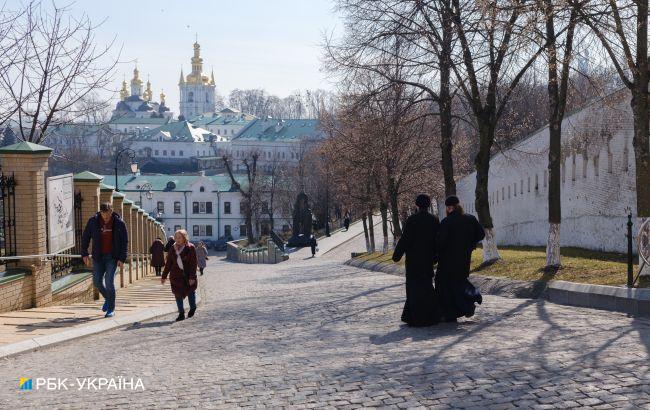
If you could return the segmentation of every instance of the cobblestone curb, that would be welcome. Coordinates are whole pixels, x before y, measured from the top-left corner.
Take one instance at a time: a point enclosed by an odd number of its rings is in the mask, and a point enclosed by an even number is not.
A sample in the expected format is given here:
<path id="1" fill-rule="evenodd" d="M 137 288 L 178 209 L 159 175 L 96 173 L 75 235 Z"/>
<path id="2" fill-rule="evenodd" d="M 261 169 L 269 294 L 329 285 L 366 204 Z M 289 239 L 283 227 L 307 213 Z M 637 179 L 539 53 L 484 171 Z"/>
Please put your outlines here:
<path id="1" fill-rule="evenodd" d="M 547 282 L 535 281 L 522 281 L 478 275 L 473 274 L 470 278 L 473 284 L 485 294 L 519 298 L 541 298 L 557 304 L 621 312 L 634 315 L 650 316 L 650 289 L 630 289 L 623 287 L 583 284 L 561 281 L 551 281 Z M 390 263 L 366 261 L 351 259 L 344 264 L 364 269 L 403 276 L 405 272 L 404 266 Z"/>
<path id="2" fill-rule="evenodd" d="M 76 327 L 52 334 L 40 336 L 1 346 L 0 347 L 0 359 L 38 349 L 55 345 L 64 342 L 122 327 L 136 323 L 153 319 L 178 312 L 175 302 L 167 305 L 143 309 L 135 313 L 123 316 L 117 315 L 111 318 L 98 319 L 97 323 Z M 197 293 L 197 305 L 199 305 L 203 296 L 202 288 L 198 288 L 201 289 Z"/>

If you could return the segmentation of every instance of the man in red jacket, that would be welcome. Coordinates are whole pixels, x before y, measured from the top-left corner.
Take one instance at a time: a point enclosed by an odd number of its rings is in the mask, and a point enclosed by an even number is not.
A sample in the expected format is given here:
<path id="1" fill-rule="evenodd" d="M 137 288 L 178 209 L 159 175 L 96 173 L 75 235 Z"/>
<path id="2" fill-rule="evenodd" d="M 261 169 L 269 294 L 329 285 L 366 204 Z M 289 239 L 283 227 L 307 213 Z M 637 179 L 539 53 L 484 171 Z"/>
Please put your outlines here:
<path id="1" fill-rule="evenodd" d="M 114 277 L 117 267 L 121 267 L 126 260 L 128 245 L 128 235 L 126 226 L 119 214 L 113 212 L 111 203 L 104 203 L 100 205 L 100 212 L 89 219 L 82 236 L 81 253 L 85 264 L 89 265 L 88 247 L 92 238 L 93 279 L 93 283 L 105 300 L 102 310 L 106 312 L 105 317 L 110 317 L 114 316 L 116 294 L 114 284 Z"/>

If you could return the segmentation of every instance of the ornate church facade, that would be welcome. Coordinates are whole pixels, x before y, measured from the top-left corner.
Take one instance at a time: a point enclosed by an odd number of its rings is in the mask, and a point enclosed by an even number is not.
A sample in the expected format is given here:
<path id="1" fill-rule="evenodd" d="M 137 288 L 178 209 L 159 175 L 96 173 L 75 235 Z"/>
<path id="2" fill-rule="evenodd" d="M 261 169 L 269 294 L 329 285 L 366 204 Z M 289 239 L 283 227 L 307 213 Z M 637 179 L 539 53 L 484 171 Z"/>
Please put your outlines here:
<path id="1" fill-rule="evenodd" d="M 216 89 L 213 71 L 208 79 L 208 76 L 203 74 L 203 60 L 200 55 L 200 45 L 196 41 L 193 46 L 194 52 L 191 62 L 192 71 L 185 77 L 181 68 L 179 84 L 180 98 L 179 105 L 180 115 L 189 120 L 190 119 L 203 114 L 215 112 L 215 101 Z"/>

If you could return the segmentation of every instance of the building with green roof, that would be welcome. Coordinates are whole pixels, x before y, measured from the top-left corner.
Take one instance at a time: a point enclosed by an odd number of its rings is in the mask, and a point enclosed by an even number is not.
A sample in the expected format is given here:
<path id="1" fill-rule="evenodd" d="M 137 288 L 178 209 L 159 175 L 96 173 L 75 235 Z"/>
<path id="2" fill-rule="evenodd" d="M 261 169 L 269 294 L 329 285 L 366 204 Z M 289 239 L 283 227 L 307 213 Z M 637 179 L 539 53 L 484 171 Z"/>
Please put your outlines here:
<path id="1" fill-rule="evenodd" d="M 235 170 L 243 170 L 243 158 L 250 158 L 251 153 L 255 152 L 259 154 L 258 164 L 263 170 L 268 172 L 273 168 L 273 164 L 279 162 L 293 164 L 297 164 L 307 150 L 323 141 L 326 137 L 319 120 L 311 119 L 274 119 L 268 118 L 254 120 L 243 129 L 231 142 L 229 149 Z"/>
<path id="2" fill-rule="evenodd" d="M 193 241 L 204 240 L 215 240 L 224 236 L 237 238 L 246 236 L 245 219 L 243 213 L 243 197 L 240 192 L 232 187 L 232 181 L 227 174 L 207 176 L 202 174 L 196 175 L 123 175 L 118 177 L 118 186 L 121 192 L 149 215 L 164 223 L 167 235 L 171 235 L 177 229 L 187 229 Z M 270 228 L 268 217 L 263 211 L 269 207 L 267 194 L 263 192 L 256 227 L 262 233 L 266 233 Z M 273 209 L 276 230 L 289 229 L 289 210 Z M 247 186 L 247 178 L 243 175 L 235 175 L 236 179 L 244 190 Z M 113 181 L 115 176 L 105 176 L 108 180 Z"/>

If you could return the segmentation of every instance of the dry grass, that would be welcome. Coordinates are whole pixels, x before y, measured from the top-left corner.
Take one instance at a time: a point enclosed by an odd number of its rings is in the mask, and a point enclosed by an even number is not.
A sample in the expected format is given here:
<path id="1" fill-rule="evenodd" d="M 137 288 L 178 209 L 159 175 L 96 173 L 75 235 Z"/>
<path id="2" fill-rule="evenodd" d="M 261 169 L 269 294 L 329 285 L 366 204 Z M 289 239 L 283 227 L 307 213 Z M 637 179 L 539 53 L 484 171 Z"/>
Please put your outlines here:
<path id="1" fill-rule="evenodd" d="M 621 254 L 593 251 L 576 248 L 562 248 L 562 269 L 555 272 L 548 272 L 544 271 L 545 261 L 545 249 L 541 247 L 503 247 L 499 249 L 501 260 L 486 266 L 482 266 L 482 249 L 478 249 L 472 254 L 471 272 L 483 275 L 530 281 L 539 280 L 543 281 L 558 280 L 581 283 L 609 285 L 625 285 L 627 272 L 626 256 Z M 363 254 L 357 258 L 363 260 L 371 260 L 392 263 L 390 254 L 375 253 L 371 254 Z M 405 257 L 399 263 L 404 264 Z"/>

